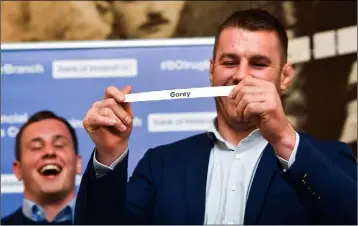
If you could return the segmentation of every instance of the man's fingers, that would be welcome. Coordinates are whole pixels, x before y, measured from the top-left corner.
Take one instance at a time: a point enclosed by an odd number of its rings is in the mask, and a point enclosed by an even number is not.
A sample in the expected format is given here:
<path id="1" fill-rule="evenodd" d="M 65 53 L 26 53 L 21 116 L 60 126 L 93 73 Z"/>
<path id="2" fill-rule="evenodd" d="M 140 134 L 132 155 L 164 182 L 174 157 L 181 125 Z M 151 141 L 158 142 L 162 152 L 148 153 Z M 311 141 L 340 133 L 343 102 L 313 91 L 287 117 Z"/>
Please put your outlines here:
<path id="1" fill-rule="evenodd" d="M 121 104 L 125 111 L 132 116 L 133 115 L 130 105 L 131 107 L 130 103 L 124 103 L 126 94 L 130 94 L 132 91 L 132 87 L 130 86 L 126 86 L 121 90 L 123 91 L 118 90 L 117 88 L 113 86 L 110 86 L 106 88 L 104 100 L 105 99 L 113 98 L 119 104 Z M 130 119 L 127 119 L 127 123 L 129 120 Z"/>
<path id="2" fill-rule="evenodd" d="M 102 116 L 104 115 L 99 114 L 98 109 L 91 109 L 87 114 L 84 119 L 83 122 L 83 124 L 85 128 L 88 132 L 92 132 L 97 129 L 101 127 L 111 126 L 115 125 L 116 121 L 116 120 L 107 116 Z"/>
<path id="3" fill-rule="evenodd" d="M 113 126 L 119 131 L 124 132 L 127 128 L 127 127 L 123 122 L 121 119 L 119 119 L 113 111 L 112 109 L 108 108 L 103 108 L 99 109 L 99 114 L 102 116 L 107 117 L 115 121 L 115 124 Z"/>
<path id="4" fill-rule="evenodd" d="M 128 94 L 131 93 L 132 89 L 132 87 L 130 86 L 126 86 L 122 89 L 122 93 L 124 94 Z"/>
<path id="5" fill-rule="evenodd" d="M 123 103 L 123 105 L 122 105 L 125 111 L 132 116 L 133 114 L 131 108 L 131 104 L 129 103 Z M 132 87 L 130 86 L 125 86 L 122 91 L 125 94 L 130 94 L 132 91 Z"/>
<path id="6" fill-rule="evenodd" d="M 91 107 L 91 109 L 98 109 L 100 106 L 102 102 L 103 101 L 97 101 L 93 103 Z"/>
<path id="7" fill-rule="evenodd" d="M 243 96 L 247 94 L 261 94 L 265 91 L 260 87 L 250 86 L 245 86 L 241 88 L 237 94 L 235 100 L 236 105 L 238 105 L 240 102 Z"/>
<path id="8" fill-rule="evenodd" d="M 229 98 L 234 99 L 236 99 L 235 98 L 240 90 L 244 87 L 248 86 L 261 87 L 265 87 L 271 82 L 269 82 L 265 80 L 261 79 L 251 76 L 247 76 L 242 80 L 240 81 L 238 85 L 235 86 L 232 90 L 229 95 Z"/>
<path id="9" fill-rule="evenodd" d="M 113 98 L 108 98 L 108 99 L 101 101 L 100 104 L 97 105 L 98 108 L 108 108 L 112 110 L 116 117 L 127 125 L 131 125 L 130 124 L 132 121 L 132 117 L 131 113 L 126 112 L 126 111 L 123 106 L 124 105 L 119 103 Z"/>
<path id="10" fill-rule="evenodd" d="M 119 131 L 124 132 L 132 122 L 132 112 L 129 103 L 124 103 L 125 95 L 130 93 L 132 89 L 131 86 L 125 86 L 122 91 L 121 91 L 114 86 L 110 86 L 106 88 L 103 100 L 93 103 L 90 110 L 87 113 L 83 121 L 83 125 L 88 132 L 92 132 L 96 130 L 101 127 L 111 127 Z"/>
<path id="11" fill-rule="evenodd" d="M 243 84 L 242 81 L 232 89 L 228 97 L 231 99 L 235 99 L 238 93 L 242 86 L 244 86 L 244 82 Z"/>
<path id="12" fill-rule="evenodd" d="M 127 128 L 127 127 L 123 122 L 123 121 L 118 118 L 115 114 L 112 109 L 108 108 L 102 108 L 98 109 L 93 109 L 89 111 L 85 118 L 83 122 L 83 124 L 85 128 L 88 132 L 92 132 L 96 130 L 101 127 L 114 127 L 119 131 L 124 132 Z"/>
<path id="13" fill-rule="evenodd" d="M 119 103 L 123 103 L 125 98 L 124 93 L 119 90 L 114 86 L 110 86 L 106 88 L 105 92 L 104 99 L 113 98 Z"/>
<path id="14" fill-rule="evenodd" d="M 248 121 L 250 118 L 251 114 L 262 113 L 257 111 L 256 110 L 251 108 L 257 106 L 256 105 L 252 105 L 252 103 L 261 103 L 265 102 L 265 95 L 263 94 L 247 94 L 242 97 L 240 102 L 239 103 L 236 108 L 237 115 L 239 120 Z M 249 115 L 245 115 L 245 111 L 246 110 L 249 112 L 246 112 Z M 248 110 L 247 107 L 249 104 L 250 106 L 250 108 Z M 262 109 L 257 109 L 260 110 Z"/>
<path id="15" fill-rule="evenodd" d="M 251 103 L 247 104 L 243 112 L 243 117 L 246 122 L 253 119 L 259 119 L 261 114 L 265 111 L 265 102 L 249 102 Z M 257 120 L 252 122 L 255 124 L 258 123 Z"/>

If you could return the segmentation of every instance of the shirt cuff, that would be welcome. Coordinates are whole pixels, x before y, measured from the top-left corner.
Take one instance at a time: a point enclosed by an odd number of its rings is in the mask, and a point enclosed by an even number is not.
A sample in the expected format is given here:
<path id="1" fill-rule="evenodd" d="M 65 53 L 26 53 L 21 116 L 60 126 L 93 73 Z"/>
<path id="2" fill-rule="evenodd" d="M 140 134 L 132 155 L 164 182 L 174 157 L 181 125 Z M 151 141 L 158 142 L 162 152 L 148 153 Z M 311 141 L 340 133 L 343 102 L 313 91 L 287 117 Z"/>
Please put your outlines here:
<path id="1" fill-rule="evenodd" d="M 120 163 L 125 156 L 127 155 L 128 151 L 128 147 L 127 147 L 124 153 L 120 156 L 109 166 L 107 166 L 99 162 L 96 158 L 96 148 L 93 158 L 93 165 L 96 177 L 101 177 L 105 175 L 114 169 L 118 163 Z"/>
<path id="2" fill-rule="evenodd" d="M 279 156 L 277 156 L 283 168 L 283 170 L 284 172 L 289 169 L 292 165 L 294 163 L 297 152 L 299 142 L 300 138 L 299 134 L 296 131 L 296 139 L 295 146 L 292 152 L 288 161 L 284 159 Z"/>

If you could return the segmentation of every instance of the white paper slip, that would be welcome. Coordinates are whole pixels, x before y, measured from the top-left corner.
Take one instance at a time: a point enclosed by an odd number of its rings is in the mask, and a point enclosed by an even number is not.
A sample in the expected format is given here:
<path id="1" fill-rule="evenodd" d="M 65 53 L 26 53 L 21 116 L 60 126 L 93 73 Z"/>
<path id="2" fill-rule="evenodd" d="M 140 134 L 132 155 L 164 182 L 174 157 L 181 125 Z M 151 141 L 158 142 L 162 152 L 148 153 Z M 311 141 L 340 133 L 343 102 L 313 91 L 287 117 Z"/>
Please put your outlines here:
<path id="1" fill-rule="evenodd" d="M 138 93 L 134 93 L 125 95 L 125 102 L 130 102 L 153 101 L 163 100 L 180 99 L 200 98 L 205 97 L 212 97 L 229 96 L 230 92 L 234 86 L 218 86 L 214 87 L 204 87 L 198 88 L 178 89 L 168 90 L 154 91 Z"/>

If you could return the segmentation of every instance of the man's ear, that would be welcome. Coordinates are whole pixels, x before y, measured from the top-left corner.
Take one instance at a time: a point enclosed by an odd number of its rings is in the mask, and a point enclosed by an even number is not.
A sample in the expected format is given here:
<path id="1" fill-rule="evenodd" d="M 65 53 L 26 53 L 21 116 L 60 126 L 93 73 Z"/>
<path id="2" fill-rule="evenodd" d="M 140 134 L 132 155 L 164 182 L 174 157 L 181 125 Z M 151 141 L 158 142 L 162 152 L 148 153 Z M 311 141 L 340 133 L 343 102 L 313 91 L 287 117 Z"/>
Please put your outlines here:
<path id="1" fill-rule="evenodd" d="M 292 65 L 289 63 L 287 63 L 283 66 L 280 79 L 280 91 L 281 93 L 285 91 L 291 84 L 293 79 L 294 73 L 294 71 Z"/>
<path id="2" fill-rule="evenodd" d="M 21 165 L 19 161 L 15 160 L 13 163 L 12 167 L 13 169 L 13 173 L 14 171 L 16 177 L 20 182 L 22 179 Z"/>
<path id="3" fill-rule="evenodd" d="M 82 170 L 82 159 L 80 155 L 77 155 L 76 158 L 76 172 L 77 174 L 81 174 Z"/>
<path id="4" fill-rule="evenodd" d="M 214 62 L 212 58 L 210 61 L 210 85 L 213 86 L 213 78 L 214 66 Z"/>

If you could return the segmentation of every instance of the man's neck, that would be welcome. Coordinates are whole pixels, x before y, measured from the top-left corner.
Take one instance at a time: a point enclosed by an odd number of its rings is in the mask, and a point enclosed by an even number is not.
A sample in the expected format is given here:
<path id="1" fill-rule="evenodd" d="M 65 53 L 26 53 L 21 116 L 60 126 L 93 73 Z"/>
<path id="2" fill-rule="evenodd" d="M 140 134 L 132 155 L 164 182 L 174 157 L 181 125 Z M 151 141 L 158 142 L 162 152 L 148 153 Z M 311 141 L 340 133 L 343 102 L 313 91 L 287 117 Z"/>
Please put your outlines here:
<path id="1" fill-rule="evenodd" d="M 222 116 L 221 118 L 218 114 L 217 121 L 217 129 L 221 136 L 227 141 L 236 146 L 244 139 L 254 130 L 257 128 L 253 126 L 243 125 L 239 125 L 231 126 Z"/>
<path id="2" fill-rule="evenodd" d="M 39 198 L 35 198 L 32 196 L 25 193 L 24 194 L 24 198 L 25 198 L 35 203 L 41 207 L 44 211 L 45 216 L 48 221 L 52 221 L 61 210 L 68 204 L 72 201 L 75 196 L 75 191 L 72 191 L 72 192 L 61 198 L 51 199 L 45 197 Z"/>

